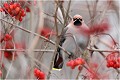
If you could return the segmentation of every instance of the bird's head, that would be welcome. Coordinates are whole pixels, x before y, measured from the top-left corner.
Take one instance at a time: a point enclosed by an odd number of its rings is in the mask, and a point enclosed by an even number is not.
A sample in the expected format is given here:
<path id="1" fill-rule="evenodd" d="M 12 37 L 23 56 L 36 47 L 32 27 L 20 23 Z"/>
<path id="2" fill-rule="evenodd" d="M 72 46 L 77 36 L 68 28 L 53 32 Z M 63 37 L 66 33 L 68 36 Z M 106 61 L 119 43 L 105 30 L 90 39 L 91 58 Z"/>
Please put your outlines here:
<path id="1" fill-rule="evenodd" d="M 83 20 L 82 16 L 77 14 L 77 15 L 74 16 L 72 20 L 74 26 L 81 26 L 83 22 Z"/>

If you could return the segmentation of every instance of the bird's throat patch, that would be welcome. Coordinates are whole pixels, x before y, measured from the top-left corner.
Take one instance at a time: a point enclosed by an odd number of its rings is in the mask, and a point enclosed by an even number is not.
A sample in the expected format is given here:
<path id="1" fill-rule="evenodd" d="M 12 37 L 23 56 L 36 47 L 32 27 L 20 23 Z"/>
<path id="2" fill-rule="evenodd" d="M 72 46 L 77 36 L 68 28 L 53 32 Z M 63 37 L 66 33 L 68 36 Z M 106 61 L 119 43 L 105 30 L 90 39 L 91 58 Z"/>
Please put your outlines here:
<path id="1" fill-rule="evenodd" d="M 83 24 L 78 20 L 77 19 L 74 23 L 75 26 L 79 26 Z"/>

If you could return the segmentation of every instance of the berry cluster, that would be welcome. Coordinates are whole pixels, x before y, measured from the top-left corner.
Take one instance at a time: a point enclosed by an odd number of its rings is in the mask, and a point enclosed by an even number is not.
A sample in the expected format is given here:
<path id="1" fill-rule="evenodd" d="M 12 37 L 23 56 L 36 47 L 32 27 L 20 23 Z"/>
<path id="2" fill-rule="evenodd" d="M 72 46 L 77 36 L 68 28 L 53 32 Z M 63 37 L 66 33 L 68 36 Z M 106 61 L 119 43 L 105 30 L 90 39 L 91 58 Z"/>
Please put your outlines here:
<path id="1" fill-rule="evenodd" d="M 34 75 L 39 79 L 37 80 L 45 79 L 45 73 L 40 70 L 36 68 L 34 70 Z"/>
<path id="2" fill-rule="evenodd" d="M 80 58 L 78 58 L 74 60 L 70 60 L 69 63 L 68 61 L 66 65 L 70 67 L 72 68 L 70 69 L 74 69 L 76 66 L 80 66 L 77 68 L 80 70 L 81 69 L 81 65 L 85 64 L 85 63 L 84 59 Z"/>
<path id="3" fill-rule="evenodd" d="M 17 2 L 13 2 L 9 3 L 5 2 L 4 4 L 3 2 L 3 6 L 1 12 L 2 10 L 6 13 L 4 14 L 10 14 L 13 18 L 14 16 L 16 20 L 22 21 L 24 16 L 26 15 L 26 13 L 27 12 L 30 12 L 30 9 L 27 7 L 26 6 L 25 9 L 24 8 L 23 9 L 21 4 Z M 26 12 L 25 11 L 25 10 L 26 8 Z"/>
<path id="4" fill-rule="evenodd" d="M 120 68 L 120 57 L 118 57 L 119 53 L 114 52 L 110 54 L 107 56 L 107 67 L 110 68 L 111 67 L 117 69 L 115 68 Z"/>

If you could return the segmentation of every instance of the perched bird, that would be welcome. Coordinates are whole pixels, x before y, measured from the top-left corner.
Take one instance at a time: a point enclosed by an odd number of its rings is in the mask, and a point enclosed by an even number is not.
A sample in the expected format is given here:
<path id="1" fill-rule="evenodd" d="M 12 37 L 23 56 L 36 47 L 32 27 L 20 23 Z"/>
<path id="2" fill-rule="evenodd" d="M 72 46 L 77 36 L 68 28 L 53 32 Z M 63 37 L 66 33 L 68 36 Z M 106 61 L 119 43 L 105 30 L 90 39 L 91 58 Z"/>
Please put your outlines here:
<path id="1" fill-rule="evenodd" d="M 83 19 L 81 15 L 75 15 L 71 21 L 64 29 L 61 35 L 61 37 L 59 45 L 61 46 L 66 50 L 71 53 L 71 55 L 65 54 L 58 46 L 56 57 L 55 55 L 54 66 L 52 66 L 56 69 L 61 69 L 63 65 L 64 60 L 71 58 L 73 58 L 80 57 L 80 56 L 83 52 L 87 46 L 88 40 L 89 40 L 89 36 L 84 34 L 83 29 L 87 30 L 89 29 L 87 25 L 85 24 Z"/>

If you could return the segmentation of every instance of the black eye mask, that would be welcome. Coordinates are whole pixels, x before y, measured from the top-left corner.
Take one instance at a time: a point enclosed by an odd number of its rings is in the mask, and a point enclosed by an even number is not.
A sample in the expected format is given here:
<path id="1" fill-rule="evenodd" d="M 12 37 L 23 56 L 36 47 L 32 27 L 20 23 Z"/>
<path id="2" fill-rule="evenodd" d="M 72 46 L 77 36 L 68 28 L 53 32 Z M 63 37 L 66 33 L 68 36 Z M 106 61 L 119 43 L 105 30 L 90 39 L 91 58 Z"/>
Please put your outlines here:
<path id="1" fill-rule="evenodd" d="M 74 23 L 75 26 L 79 26 L 82 25 L 81 21 L 78 19 L 76 19 Z"/>

